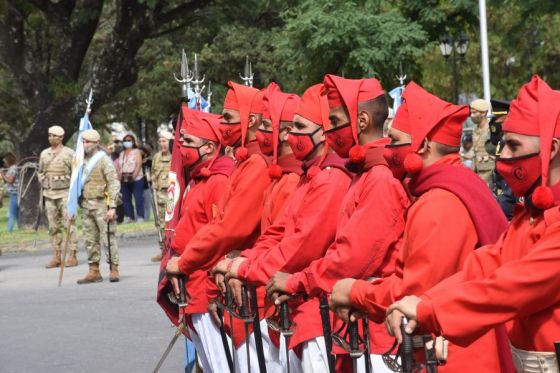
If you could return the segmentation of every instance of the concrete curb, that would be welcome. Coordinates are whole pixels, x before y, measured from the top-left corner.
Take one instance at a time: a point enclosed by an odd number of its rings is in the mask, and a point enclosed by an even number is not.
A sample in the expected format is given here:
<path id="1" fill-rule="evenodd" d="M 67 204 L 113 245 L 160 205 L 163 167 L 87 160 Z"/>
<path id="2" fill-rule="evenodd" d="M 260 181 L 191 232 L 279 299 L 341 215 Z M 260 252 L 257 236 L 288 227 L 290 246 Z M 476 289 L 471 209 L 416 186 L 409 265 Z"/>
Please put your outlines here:
<path id="1" fill-rule="evenodd" d="M 21 252 L 31 252 L 48 251 L 52 249 L 51 246 L 50 241 L 46 240 L 38 240 L 34 246 L 34 242 L 28 242 L 30 241 L 15 244 L 2 246 L 0 249 L 0 256 L 2 253 Z M 122 241 L 124 239 L 129 239 L 133 240 L 138 239 L 154 239 L 154 244 L 157 245 L 157 233 L 154 228 L 154 230 L 144 230 L 132 232 L 122 233 L 117 232 L 116 236 L 118 241 Z M 83 247 L 83 240 L 81 237 L 78 244 L 80 249 Z"/>

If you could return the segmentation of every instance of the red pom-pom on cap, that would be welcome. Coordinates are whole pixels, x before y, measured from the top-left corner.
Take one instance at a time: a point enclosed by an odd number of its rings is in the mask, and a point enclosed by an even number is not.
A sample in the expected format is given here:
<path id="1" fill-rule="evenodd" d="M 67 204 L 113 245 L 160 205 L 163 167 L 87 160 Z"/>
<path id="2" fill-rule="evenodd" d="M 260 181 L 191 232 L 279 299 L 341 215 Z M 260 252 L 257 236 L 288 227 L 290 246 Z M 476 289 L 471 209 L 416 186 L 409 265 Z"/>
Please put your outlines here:
<path id="1" fill-rule="evenodd" d="M 200 172 L 200 176 L 207 178 L 211 175 L 211 172 L 209 168 L 207 167 L 203 167 Z"/>
<path id="2" fill-rule="evenodd" d="M 281 167 L 277 164 L 271 164 L 269 167 L 268 171 L 269 175 L 270 178 L 276 180 L 281 178 L 282 176 L 282 171 Z"/>
<path id="3" fill-rule="evenodd" d="M 364 162 L 366 153 L 364 147 L 360 145 L 355 145 L 350 148 L 349 153 L 349 158 L 352 163 L 359 164 Z"/>
<path id="4" fill-rule="evenodd" d="M 408 153 L 405 158 L 403 165 L 405 169 L 408 173 L 414 174 L 420 172 L 423 168 L 423 161 L 421 157 L 416 153 Z"/>
<path id="5" fill-rule="evenodd" d="M 312 178 L 316 176 L 321 170 L 321 168 L 315 165 L 312 165 L 307 171 L 307 176 L 308 178 Z"/>
<path id="6" fill-rule="evenodd" d="M 236 160 L 241 162 L 245 161 L 248 157 L 248 149 L 244 147 L 239 147 L 237 148 L 236 148 L 234 153 Z"/>
<path id="7" fill-rule="evenodd" d="M 532 204 L 536 207 L 542 210 L 548 209 L 554 206 L 554 195 L 552 191 L 549 187 L 540 185 L 536 188 L 532 194 L 531 197 Z"/>

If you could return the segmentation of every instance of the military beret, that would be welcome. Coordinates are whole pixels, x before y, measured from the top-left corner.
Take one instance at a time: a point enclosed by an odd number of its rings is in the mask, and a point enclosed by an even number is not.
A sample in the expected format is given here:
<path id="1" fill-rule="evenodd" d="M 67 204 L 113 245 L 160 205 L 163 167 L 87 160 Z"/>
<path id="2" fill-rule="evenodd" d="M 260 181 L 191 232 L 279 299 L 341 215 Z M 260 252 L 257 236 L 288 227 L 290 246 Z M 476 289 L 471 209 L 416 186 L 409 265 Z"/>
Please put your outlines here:
<path id="1" fill-rule="evenodd" d="M 99 132 L 93 129 L 89 129 L 89 130 L 84 131 L 82 135 L 82 139 L 84 139 L 88 141 L 95 142 L 100 140 L 100 136 Z"/>
<path id="2" fill-rule="evenodd" d="M 490 106 L 488 102 L 486 100 L 482 99 L 477 99 L 473 101 L 472 101 L 470 105 L 471 108 L 478 111 L 482 112 L 486 112 L 490 110 Z"/>
<path id="3" fill-rule="evenodd" d="M 57 125 L 56 125 L 49 127 L 48 132 L 50 134 L 52 134 L 58 136 L 64 136 L 65 132 L 63 128 Z"/>

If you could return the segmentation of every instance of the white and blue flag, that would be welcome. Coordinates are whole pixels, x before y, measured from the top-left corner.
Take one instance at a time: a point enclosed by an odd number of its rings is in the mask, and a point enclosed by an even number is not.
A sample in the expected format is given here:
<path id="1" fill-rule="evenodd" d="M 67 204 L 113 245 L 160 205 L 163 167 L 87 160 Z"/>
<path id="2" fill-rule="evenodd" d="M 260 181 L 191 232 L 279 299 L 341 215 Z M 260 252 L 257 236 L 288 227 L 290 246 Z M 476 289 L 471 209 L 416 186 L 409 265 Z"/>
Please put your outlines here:
<path id="1" fill-rule="evenodd" d="M 83 132 L 92 128 L 87 112 L 80 120 L 79 130 L 73 163 L 69 192 L 67 203 L 67 213 L 69 218 L 76 216 L 78 205 L 78 200 L 81 194 L 84 182 L 83 177 L 84 150 L 82 140 L 82 136 Z"/>
<path id="2" fill-rule="evenodd" d="M 398 108 L 401 105 L 402 101 L 402 94 L 404 90 L 404 86 L 399 86 L 389 91 L 389 95 L 393 100 L 393 113 L 397 114 L 396 113 Z"/>

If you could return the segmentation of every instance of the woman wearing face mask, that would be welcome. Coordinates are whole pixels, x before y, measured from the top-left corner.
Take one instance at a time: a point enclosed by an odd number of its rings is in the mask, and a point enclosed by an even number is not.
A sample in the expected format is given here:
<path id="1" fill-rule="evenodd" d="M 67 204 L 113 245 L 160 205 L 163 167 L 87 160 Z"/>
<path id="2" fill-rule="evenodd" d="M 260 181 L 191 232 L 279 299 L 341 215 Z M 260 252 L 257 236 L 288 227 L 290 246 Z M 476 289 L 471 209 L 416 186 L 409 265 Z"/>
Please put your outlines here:
<path id="1" fill-rule="evenodd" d="M 124 223 L 129 223 L 135 219 L 134 209 L 132 203 L 132 196 L 134 196 L 134 205 L 136 208 L 136 217 L 139 222 L 144 221 L 143 185 L 144 187 L 142 164 L 142 156 L 141 151 L 137 149 L 135 137 L 131 134 L 127 134 L 123 139 L 123 151 L 119 156 L 118 167 L 119 175 L 121 182 L 121 191 L 123 199 L 124 211 L 125 216 Z"/>
<path id="2" fill-rule="evenodd" d="M 9 169 L 5 174 L 0 171 L 0 177 L 7 183 L 7 193 L 9 197 L 8 222 L 7 232 L 12 232 L 15 224 L 17 223 L 19 228 L 18 216 L 19 212 L 17 193 L 19 183 L 17 163 L 15 155 L 12 153 L 7 153 L 4 157 L 4 166 Z"/>

